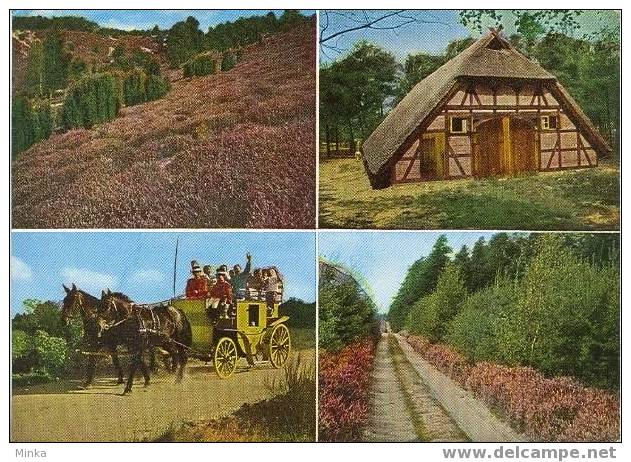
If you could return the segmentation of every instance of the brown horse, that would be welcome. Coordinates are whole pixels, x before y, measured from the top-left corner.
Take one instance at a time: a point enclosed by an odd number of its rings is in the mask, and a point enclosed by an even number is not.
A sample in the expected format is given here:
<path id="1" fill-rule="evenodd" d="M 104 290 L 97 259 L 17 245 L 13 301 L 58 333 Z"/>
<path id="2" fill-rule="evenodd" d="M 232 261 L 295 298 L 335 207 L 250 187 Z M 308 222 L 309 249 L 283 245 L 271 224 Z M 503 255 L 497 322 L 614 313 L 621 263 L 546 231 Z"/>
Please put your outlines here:
<path id="1" fill-rule="evenodd" d="M 192 342 L 192 332 L 190 324 L 184 313 L 180 310 L 167 304 L 150 307 L 136 304 L 124 294 L 117 292 L 111 292 L 108 288 L 107 292 L 103 291 L 97 313 L 97 322 L 99 327 L 98 336 L 120 344 L 125 344 L 132 357 L 127 382 L 123 394 L 131 393 L 136 369 L 140 368 L 143 374 L 145 387 L 149 385 L 150 378 L 149 371 L 144 361 L 144 352 L 155 347 L 161 347 L 170 353 L 173 363 L 173 367 L 177 369 L 176 382 L 181 381 Z"/>
<path id="2" fill-rule="evenodd" d="M 73 282 L 71 289 L 63 285 L 66 295 L 63 300 L 61 314 L 63 322 L 68 325 L 73 318 L 80 316 L 83 323 L 83 341 L 91 351 L 95 351 L 103 349 L 110 354 L 114 366 L 118 374 L 118 383 L 122 384 L 124 381 L 122 368 L 116 350 L 116 345 L 109 341 L 101 341 L 110 339 L 99 339 L 98 335 L 97 310 L 100 300 L 84 291 L 78 289 Z M 96 357 L 93 355 L 89 355 L 83 387 L 87 387 L 93 382 L 96 366 Z"/>

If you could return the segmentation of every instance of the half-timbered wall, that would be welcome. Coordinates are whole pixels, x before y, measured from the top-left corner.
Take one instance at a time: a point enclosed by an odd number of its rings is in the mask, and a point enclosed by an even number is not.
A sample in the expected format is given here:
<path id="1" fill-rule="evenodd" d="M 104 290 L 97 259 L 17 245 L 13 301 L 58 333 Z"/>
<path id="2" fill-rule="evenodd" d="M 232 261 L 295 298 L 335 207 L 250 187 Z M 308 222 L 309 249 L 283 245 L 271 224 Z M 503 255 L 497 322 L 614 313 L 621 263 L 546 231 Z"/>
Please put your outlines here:
<path id="1" fill-rule="evenodd" d="M 472 153 L 475 148 L 477 126 L 491 118 L 500 117 L 519 118 L 529 122 L 535 132 L 538 170 L 543 171 L 595 166 L 597 162 L 596 152 L 567 115 L 559 103 L 544 84 L 538 85 L 526 84 L 512 85 L 497 84 L 493 86 L 473 82 L 460 84 L 460 87 L 444 106 L 442 111 L 435 117 L 395 164 L 391 174 L 393 182 L 419 181 L 429 179 L 460 178 L 473 175 Z M 427 160 L 423 161 L 429 156 L 437 156 L 435 164 L 442 170 L 433 176 L 424 173 L 422 165 L 427 165 Z M 454 133 L 450 124 L 453 117 L 461 117 L 466 119 L 467 128 L 464 133 Z M 545 116 L 556 118 L 556 124 L 547 128 L 541 123 Z M 431 137 L 434 143 L 421 142 Z M 512 149 L 520 149 L 517 145 Z"/>

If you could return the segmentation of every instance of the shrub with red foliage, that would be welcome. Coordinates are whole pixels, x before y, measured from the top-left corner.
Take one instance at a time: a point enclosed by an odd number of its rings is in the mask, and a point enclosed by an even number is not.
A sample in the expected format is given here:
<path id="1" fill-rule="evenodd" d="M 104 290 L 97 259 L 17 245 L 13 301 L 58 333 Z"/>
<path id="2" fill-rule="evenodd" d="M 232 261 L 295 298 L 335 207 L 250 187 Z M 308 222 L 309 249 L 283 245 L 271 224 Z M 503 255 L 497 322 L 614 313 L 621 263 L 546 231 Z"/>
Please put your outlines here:
<path id="1" fill-rule="evenodd" d="M 368 422 L 369 388 L 370 375 L 374 359 L 375 347 L 372 339 L 367 339 L 347 346 L 338 353 L 321 352 L 319 360 L 319 441 L 356 441 L 360 439 Z"/>
<path id="2" fill-rule="evenodd" d="M 117 119 L 86 130 L 76 130 L 54 135 L 24 151 L 13 165 L 13 226 L 19 228 L 209 228 L 218 227 L 279 228 L 314 228 L 315 220 L 315 23 L 266 38 L 263 43 L 247 47 L 239 64 L 228 72 L 173 82 L 172 91 L 160 100 L 125 108 Z"/>
<path id="3" fill-rule="evenodd" d="M 413 349 L 443 372 L 473 392 L 473 394 L 512 423 L 517 429 L 536 441 L 569 441 L 573 442 L 594 441 L 617 441 L 620 437 L 620 418 L 618 397 L 608 391 L 585 387 L 569 377 L 547 378 L 531 367 L 512 367 L 493 363 L 483 362 L 474 365 L 467 363 L 466 358 L 447 345 L 441 344 L 433 344 L 421 337 L 411 336 L 407 338 Z"/>

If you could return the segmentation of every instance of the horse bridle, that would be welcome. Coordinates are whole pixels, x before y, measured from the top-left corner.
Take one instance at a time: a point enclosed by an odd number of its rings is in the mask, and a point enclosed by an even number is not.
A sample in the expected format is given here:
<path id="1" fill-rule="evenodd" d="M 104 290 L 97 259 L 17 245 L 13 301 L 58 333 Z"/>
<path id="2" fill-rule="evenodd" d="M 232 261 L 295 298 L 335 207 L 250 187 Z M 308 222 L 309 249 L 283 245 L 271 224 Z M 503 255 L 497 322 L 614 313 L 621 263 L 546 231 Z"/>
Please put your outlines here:
<path id="1" fill-rule="evenodd" d="M 64 315 L 65 318 L 69 320 L 74 319 L 78 317 L 82 317 L 86 314 L 90 316 L 90 314 L 86 312 L 84 305 L 84 298 L 82 294 L 78 292 L 78 297 L 76 297 L 72 304 L 71 315 Z M 78 311 L 78 315 L 76 314 Z"/>
<path id="2" fill-rule="evenodd" d="M 104 324 L 98 323 L 101 328 L 98 335 L 100 338 L 102 331 L 107 331 L 123 323 L 133 316 L 132 315 L 133 310 L 130 310 L 130 313 L 126 316 L 119 320 L 111 324 L 107 323 L 102 323 Z M 113 303 L 115 311 L 118 312 L 119 310 L 115 301 L 111 300 L 113 301 L 107 303 Z M 133 304 L 132 302 L 131 306 L 133 309 Z M 109 311 L 109 306 L 108 309 Z"/>

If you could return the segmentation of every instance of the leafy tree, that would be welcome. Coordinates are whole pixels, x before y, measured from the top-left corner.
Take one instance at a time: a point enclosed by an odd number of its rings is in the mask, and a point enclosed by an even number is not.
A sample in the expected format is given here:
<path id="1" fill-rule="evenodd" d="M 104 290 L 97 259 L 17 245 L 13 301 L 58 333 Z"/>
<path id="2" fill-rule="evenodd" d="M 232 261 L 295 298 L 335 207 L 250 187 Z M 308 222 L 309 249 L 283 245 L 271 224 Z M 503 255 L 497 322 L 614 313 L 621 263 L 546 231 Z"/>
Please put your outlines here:
<path id="1" fill-rule="evenodd" d="M 589 40 L 572 38 L 559 33 L 549 33 L 532 48 L 531 53 L 546 69 L 555 74 L 563 85 L 585 111 L 590 118 L 599 128 L 602 134 L 616 147 L 619 122 L 620 52 L 619 31 L 612 29 L 606 29 Z"/>
<path id="2" fill-rule="evenodd" d="M 23 302 L 23 313 L 19 313 L 15 315 L 12 321 L 12 329 L 22 331 L 30 335 L 34 335 L 39 330 L 45 330 L 48 334 L 58 337 L 64 337 L 68 334 L 67 327 L 63 322 L 61 318 L 61 314 L 57 304 L 51 301 L 44 302 L 37 300 L 28 299 Z"/>
<path id="3" fill-rule="evenodd" d="M 445 63 L 445 58 L 442 56 L 433 55 L 425 53 L 408 54 L 403 67 L 403 74 L 399 81 L 397 92 L 397 100 L 401 100 L 416 84 L 432 73 Z"/>
<path id="4" fill-rule="evenodd" d="M 569 233 L 562 235 L 564 245 L 570 248 L 580 259 L 585 260 L 598 267 L 615 266 L 619 266 L 620 250 L 620 235 L 612 233 Z"/>
<path id="5" fill-rule="evenodd" d="M 339 317 L 336 313 L 340 313 L 342 309 L 338 301 L 335 297 L 335 294 L 330 291 L 324 290 L 320 290 L 319 299 L 319 307 L 318 311 L 319 317 L 319 323 L 318 344 L 320 348 L 332 351 L 339 351 L 344 345 L 337 330 L 337 326 L 339 322 Z"/>
<path id="6" fill-rule="evenodd" d="M 450 60 L 459 54 L 475 42 L 475 39 L 471 37 L 469 37 L 462 39 L 457 39 L 450 42 L 447 46 L 444 56 L 444 60 L 445 62 Z"/>
<path id="7" fill-rule="evenodd" d="M 547 31 L 568 34 L 578 29 L 579 25 L 578 18 L 583 12 L 580 10 L 490 10 L 479 9 L 481 10 L 464 10 L 459 13 L 461 23 L 466 26 L 472 27 L 483 33 L 485 26 L 501 27 L 509 21 L 512 21 L 519 34 L 526 36 L 530 40 L 535 40 L 537 36 Z"/>
<path id="8" fill-rule="evenodd" d="M 530 264 L 519 288 L 516 302 L 508 311 L 505 320 L 499 327 L 498 344 L 502 356 L 508 363 L 534 366 L 547 374 L 576 376 L 589 382 L 610 385 L 617 383 L 619 352 L 619 289 L 617 271 L 613 266 L 600 269 L 577 257 L 563 245 L 561 236 L 545 235 L 539 239 L 535 255 Z"/>
<path id="9" fill-rule="evenodd" d="M 472 360 L 532 366 L 548 375 L 571 375 L 590 385 L 615 389 L 619 388 L 620 320 L 619 290 L 619 236 L 579 234 L 553 235 L 507 235 L 499 232 L 486 242 L 479 239 L 470 255 L 465 246 L 454 257 L 453 262 L 444 265 L 434 289 L 428 291 L 414 301 L 406 317 L 405 327 L 434 341 L 446 341 Z M 426 262 L 421 258 L 409 271 L 395 300 L 399 302 L 424 280 L 420 276 Z M 478 280 L 479 286 L 470 285 L 468 296 L 464 289 L 466 281 L 464 275 L 480 272 L 486 272 L 487 276 Z M 393 313 L 392 306 L 389 316 L 392 323 Z"/>
<path id="10" fill-rule="evenodd" d="M 454 317 L 458 314 L 467 294 L 461 279 L 458 268 L 452 264 L 447 264 L 437 280 L 435 292 L 422 298 L 414 304 L 407 317 L 406 328 L 412 332 L 422 334 L 434 341 L 442 340 L 447 331 L 448 325 Z"/>
<path id="11" fill-rule="evenodd" d="M 13 374 L 20 373 L 25 373 L 29 372 L 36 361 L 32 345 L 32 340 L 26 332 L 19 330 L 12 330 L 12 344 L 11 348 L 12 356 L 12 370 Z"/>
<path id="12" fill-rule="evenodd" d="M 435 289 L 440 274 L 449 260 L 449 255 L 452 250 L 448 245 L 447 236 L 441 235 L 435 243 L 431 252 L 426 258 L 422 258 L 416 261 L 409 269 L 404 280 L 391 305 L 388 315 L 388 319 L 392 328 L 396 331 L 403 328 L 408 314 L 413 306 L 419 299 L 432 293 Z"/>
<path id="13" fill-rule="evenodd" d="M 337 350 L 360 339 L 374 334 L 376 310 L 374 303 L 361 286 L 353 277 L 345 274 L 341 276 L 333 267 L 321 266 L 319 286 L 319 343 L 321 347 L 330 350 Z"/>
<path id="14" fill-rule="evenodd" d="M 449 323 L 445 340 L 467 356 L 472 362 L 489 361 L 501 362 L 502 358 L 497 354 L 500 348 L 498 344 L 498 325 L 506 316 L 507 310 L 515 303 L 516 295 L 516 286 L 512 281 L 502 278 L 493 285 L 475 292 L 466 298 L 461 310 Z"/>
<path id="15" fill-rule="evenodd" d="M 364 140 L 383 118 L 384 101 L 395 93 L 397 65 L 393 55 L 366 41 L 359 41 L 347 55 L 322 70 L 321 91 L 322 124 L 325 130 L 325 138 L 328 138 L 331 128 L 335 133 L 335 138 L 339 141 L 339 132 L 342 128 L 347 135 L 350 150 L 354 152 L 356 134 Z"/>
<path id="16" fill-rule="evenodd" d="M 315 302 L 311 303 L 307 303 L 302 300 L 295 298 L 291 298 L 279 305 L 279 312 L 283 315 L 289 316 L 288 324 L 292 327 L 301 328 L 313 328 L 316 324 L 316 311 Z"/>
<path id="17" fill-rule="evenodd" d="M 39 370 L 46 373 L 57 374 L 62 371 L 68 357 L 69 352 L 67 343 L 65 339 L 49 335 L 46 331 L 38 330 L 33 339 L 33 347 L 36 357 L 36 363 Z"/>

